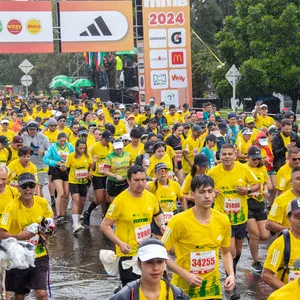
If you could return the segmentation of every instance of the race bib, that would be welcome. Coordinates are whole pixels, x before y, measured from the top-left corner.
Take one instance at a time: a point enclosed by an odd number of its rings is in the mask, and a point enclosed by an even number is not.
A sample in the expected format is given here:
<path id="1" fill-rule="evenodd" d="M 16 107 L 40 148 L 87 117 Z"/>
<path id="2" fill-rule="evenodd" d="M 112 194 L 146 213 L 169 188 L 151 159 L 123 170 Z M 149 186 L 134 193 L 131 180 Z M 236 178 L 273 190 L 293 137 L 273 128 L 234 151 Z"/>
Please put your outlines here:
<path id="1" fill-rule="evenodd" d="M 217 251 L 213 250 L 212 251 L 198 252 L 191 252 L 190 255 L 190 271 L 195 274 L 203 274 L 211 272 L 215 269 L 216 263 L 216 252 Z"/>
<path id="2" fill-rule="evenodd" d="M 103 174 L 105 164 L 104 166 L 103 162 L 102 164 L 99 164 L 99 173 L 102 174 Z"/>
<path id="3" fill-rule="evenodd" d="M 35 246 L 37 246 L 39 242 L 39 235 L 36 235 L 34 236 L 28 240 L 26 241 L 34 245 Z"/>
<path id="4" fill-rule="evenodd" d="M 182 160 L 182 154 L 176 154 L 176 158 L 177 162 L 181 162 Z"/>
<path id="5" fill-rule="evenodd" d="M 174 212 L 164 212 L 165 222 L 167 225 L 168 223 L 173 216 L 174 214 Z"/>
<path id="6" fill-rule="evenodd" d="M 288 282 L 290 282 L 296 280 L 300 277 L 300 270 L 290 270 L 289 273 Z"/>
<path id="7" fill-rule="evenodd" d="M 69 152 L 65 152 L 61 151 L 62 152 L 58 152 L 59 156 L 65 161 L 66 161 L 69 154 Z"/>
<path id="8" fill-rule="evenodd" d="M 9 185 L 16 188 L 19 186 L 18 183 L 18 181 L 11 181 Z"/>
<path id="9" fill-rule="evenodd" d="M 81 170 L 77 170 L 76 169 L 75 174 L 76 179 L 80 180 L 85 179 L 88 177 L 88 170 L 86 169 L 79 169 Z"/>
<path id="10" fill-rule="evenodd" d="M 240 198 L 236 198 L 232 199 L 228 198 L 225 198 L 224 205 L 224 212 L 227 213 L 239 213 L 241 209 L 241 202 Z"/>
<path id="11" fill-rule="evenodd" d="M 150 224 L 148 224 L 137 228 L 135 228 L 136 240 L 139 245 L 142 241 L 149 239 L 151 235 L 151 229 Z"/>

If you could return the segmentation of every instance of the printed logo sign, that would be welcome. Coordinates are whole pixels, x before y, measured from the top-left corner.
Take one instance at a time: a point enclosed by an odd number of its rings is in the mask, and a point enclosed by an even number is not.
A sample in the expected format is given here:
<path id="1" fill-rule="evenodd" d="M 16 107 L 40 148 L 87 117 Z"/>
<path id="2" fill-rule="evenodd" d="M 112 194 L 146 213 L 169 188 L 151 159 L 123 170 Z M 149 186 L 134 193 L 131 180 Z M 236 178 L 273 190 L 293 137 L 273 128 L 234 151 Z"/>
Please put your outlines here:
<path id="1" fill-rule="evenodd" d="M 167 50 L 150 50 L 150 68 L 153 69 L 160 69 L 167 68 L 168 66 Z"/>
<path id="2" fill-rule="evenodd" d="M 168 30 L 168 43 L 169 47 L 184 47 L 186 46 L 186 42 L 185 29 L 183 28 L 173 28 Z"/>
<path id="3" fill-rule="evenodd" d="M 35 19 L 32 19 L 28 21 L 26 25 L 26 28 L 29 33 L 35 35 L 40 33 L 41 29 L 41 22 L 39 20 Z"/>
<path id="4" fill-rule="evenodd" d="M 165 48 L 167 45 L 167 33 L 166 29 L 150 29 L 149 32 L 149 42 L 150 48 Z"/>
<path id="5" fill-rule="evenodd" d="M 178 90 L 165 90 L 161 91 L 161 101 L 165 102 L 165 103 L 167 107 L 173 104 L 177 107 L 178 107 L 179 103 L 179 97 Z"/>
<path id="6" fill-rule="evenodd" d="M 173 69 L 175 70 L 170 70 L 170 87 L 173 88 L 183 88 L 187 87 L 187 74 L 186 69 Z"/>
<path id="7" fill-rule="evenodd" d="M 144 89 L 145 87 L 145 79 L 144 75 L 139 75 L 139 87 L 140 89 Z"/>
<path id="8" fill-rule="evenodd" d="M 168 72 L 165 70 L 154 70 L 156 71 L 151 71 L 151 85 L 152 89 L 161 89 L 168 88 Z"/>
<path id="9" fill-rule="evenodd" d="M 22 24 L 20 20 L 13 19 L 8 22 L 7 27 L 8 32 L 15 35 L 21 33 L 22 29 Z"/>
<path id="10" fill-rule="evenodd" d="M 169 51 L 169 65 L 171 68 L 186 67 L 186 50 L 184 49 L 174 49 L 170 50 Z"/>

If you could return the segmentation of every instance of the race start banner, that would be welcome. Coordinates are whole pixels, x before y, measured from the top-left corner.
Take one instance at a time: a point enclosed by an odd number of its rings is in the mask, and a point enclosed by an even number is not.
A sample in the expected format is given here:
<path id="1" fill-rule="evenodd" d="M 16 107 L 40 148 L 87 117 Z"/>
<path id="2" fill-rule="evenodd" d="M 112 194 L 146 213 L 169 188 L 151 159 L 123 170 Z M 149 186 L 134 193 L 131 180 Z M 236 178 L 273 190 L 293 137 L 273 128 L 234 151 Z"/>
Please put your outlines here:
<path id="1" fill-rule="evenodd" d="M 52 13 L 51 1 L 44 1 L 32 2 L 24 1 L 18 2 L 0 1 L 0 53 L 6 53 L 10 54 L 15 53 L 50 53 L 54 51 L 53 42 L 53 36 Z"/>
<path id="2" fill-rule="evenodd" d="M 150 97 L 155 97 L 157 103 L 164 101 L 167 106 L 174 103 L 177 107 L 185 103 L 192 104 L 192 88 L 190 30 L 190 9 L 189 0 L 143 0 L 143 19 L 144 41 L 144 85 L 146 101 L 148 102 Z"/>
<path id="3" fill-rule="evenodd" d="M 59 10 L 59 18 L 61 33 L 61 52 L 98 52 L 134 50 L 133 35 L 132 1 L 69 1 L 67 2 L 59 2 L 58 6 Z"/>

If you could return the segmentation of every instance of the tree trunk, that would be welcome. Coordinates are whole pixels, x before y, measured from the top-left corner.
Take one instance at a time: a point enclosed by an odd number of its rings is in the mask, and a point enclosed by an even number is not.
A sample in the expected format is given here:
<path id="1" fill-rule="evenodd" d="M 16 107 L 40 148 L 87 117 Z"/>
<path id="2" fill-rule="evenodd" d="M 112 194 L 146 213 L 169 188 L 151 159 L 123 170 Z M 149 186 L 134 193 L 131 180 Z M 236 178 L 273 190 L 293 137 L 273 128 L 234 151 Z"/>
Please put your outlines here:
<path id="1" fill-rule="evenodd" d="M 298 91 L 291 94 L 292 106 L 292 110 L 296 115 L 297 111 L 297 104 L 299 97 L 299 92 Z"/>

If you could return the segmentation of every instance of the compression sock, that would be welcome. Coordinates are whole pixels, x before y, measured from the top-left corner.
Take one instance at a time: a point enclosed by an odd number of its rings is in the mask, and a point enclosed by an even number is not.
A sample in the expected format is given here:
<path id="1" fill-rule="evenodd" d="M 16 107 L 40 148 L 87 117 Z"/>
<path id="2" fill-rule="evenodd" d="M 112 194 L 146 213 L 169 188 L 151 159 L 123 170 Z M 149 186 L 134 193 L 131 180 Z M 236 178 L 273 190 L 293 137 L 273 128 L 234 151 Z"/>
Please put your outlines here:
<path id="1" fill-rule="evenodd" d="M 87 211 L 90 215 L 91 213 L 98 205 L 94 203 L 96 202 L 91 202 L 90 206 L 89 206 Z"/>
<path id="2" fill-rule="evenodd" d="M 234 273 L 236 276 L 236 267 L 240 259 L 241 255 L 235 255 L 237 256 L 233 259 L 233 263 Z"/>

